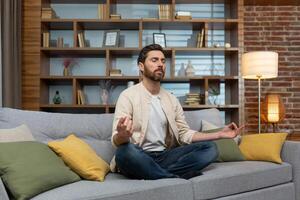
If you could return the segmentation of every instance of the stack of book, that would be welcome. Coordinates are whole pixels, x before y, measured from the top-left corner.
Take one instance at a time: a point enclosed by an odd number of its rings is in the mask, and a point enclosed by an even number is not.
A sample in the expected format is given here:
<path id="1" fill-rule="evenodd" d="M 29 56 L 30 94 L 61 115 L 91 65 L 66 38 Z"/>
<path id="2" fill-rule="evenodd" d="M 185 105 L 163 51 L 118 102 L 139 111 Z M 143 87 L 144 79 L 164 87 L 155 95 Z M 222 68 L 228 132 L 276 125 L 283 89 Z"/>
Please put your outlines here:
<path id="1" fill-rule="evenodd" d="M 204 28 L 202 28 L 202 29 L 197 35 L 197 42 L 196 47 L 199 48 L 204 47 L 204 43 L 203 45 L 204 41 Z"/>
<path id="2" fill-rule="evenodd" d="M 42 36 L 43 40 L 42 46 L 45 47 L 49 47 L 50 35 L 48 31 L 44 32 L 43 32 Z"/>
<path id="3" fill-rule="evenodd" d="M 110 76 L 122 76 L 121 69 L 110 69 Z"/>
<path id="4" fill-rule="evenodd" d="M 50 7 L 46 8 L 42 8 L 41 18 L 44 19 L 58 18 L 57 17 L 57 16 L 54 10 Z"/>
<path id="5" fill-rule="evenodd" d="M 190 105 L 200 105 L 200 99 L 201 101 L 200 96 L 200 94 L 198 93 L 190 93 L 186 94 L 186 100 L 184 102 L 185 104 Z"/>
<path id="6" fill-rule="evenodd" d="M 192 18 L 191 13 L 192 12 L 186 11 L 177 11 L 175 17 L 176 19 L 187 20 L 188 20 Z"/>
<path id="7" fill-rule="evenodd" d="M 170 13 L 171 7 L 170 9 L 171 5 L 169 4 L 160 4 L 159 6 L 158 4 L 158 8 L 159 14 L 158 12 L 159 16 L 159 19 L 170 19 Z"/>
<path id="8" fill-rule="evenodd" d="M 106 4 L 98 4 L 98 18 L 101 19 L 105 19 L 106 17 L 107 12 L 106 9 Z"/>
<path id="9" fill-rule="evenodd" d="M 110 19 L 121 19 L 121 15 L 119 14 L 110 14 Z"/>
<path id="10" fill-rule="evenodd" d="M 78 35 L 78 43 L 80 48 L 81 46 L 81 48 L 86 46 L 85 43 L 84 33 L 83 32 L 79 32 Z"/>
<path id="11" fill-rule="evenodd" d="M 80 105 L 84 105 L 85 103 L 84 92 L 83 94 L 82 90 L 77 90 L 77 104 Z"/>

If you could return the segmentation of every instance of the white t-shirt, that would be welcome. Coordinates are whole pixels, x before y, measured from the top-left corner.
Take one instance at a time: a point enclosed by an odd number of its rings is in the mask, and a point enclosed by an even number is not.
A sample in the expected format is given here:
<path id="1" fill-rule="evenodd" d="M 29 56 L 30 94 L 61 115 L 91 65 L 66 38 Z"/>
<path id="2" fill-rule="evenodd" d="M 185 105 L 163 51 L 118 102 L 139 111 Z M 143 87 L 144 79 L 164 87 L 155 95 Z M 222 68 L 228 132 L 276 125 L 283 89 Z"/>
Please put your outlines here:
<path id="1" fill-rule="evenodd" d="M 151 102 L 150 111 L 150 115 L 148 124 L 147 128 L 144 142 L 142 145 L 143 150 L 148 151 L 162 151 L 166 149 L 165 141 L 167 128 L 167 119 L 161 105 L 159 96 L 156 96 L 152 95 Z"/>

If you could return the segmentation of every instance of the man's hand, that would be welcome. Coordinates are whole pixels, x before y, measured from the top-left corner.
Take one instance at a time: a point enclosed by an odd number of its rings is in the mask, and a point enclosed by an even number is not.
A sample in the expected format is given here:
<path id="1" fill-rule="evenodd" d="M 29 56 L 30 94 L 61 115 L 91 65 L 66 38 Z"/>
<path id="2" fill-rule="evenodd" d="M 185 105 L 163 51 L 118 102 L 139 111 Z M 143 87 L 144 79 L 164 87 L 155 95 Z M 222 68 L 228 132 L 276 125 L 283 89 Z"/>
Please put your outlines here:
<path id="1" fill-rule="evenodd" d="M 117 145 L 119 145 L 128 142 L 130 137 L 132 136 L 133 132 L 133 124 L 132 120 L 128 117 L 121 117 L 117 125 L 117 129 L 118 133 L 114 136 L 114 140 Z"/>
<path id="2" fill-rule="evenodd" d="M 220 139 L 225 138 L 233 138 L 240 134 L 242 129 L 244 128 L 244 125 L 240 127 L 236 127 L 238 126 L 233 122 L 229 124 L 224 127 L 219 133 L 219 137 Z"/>

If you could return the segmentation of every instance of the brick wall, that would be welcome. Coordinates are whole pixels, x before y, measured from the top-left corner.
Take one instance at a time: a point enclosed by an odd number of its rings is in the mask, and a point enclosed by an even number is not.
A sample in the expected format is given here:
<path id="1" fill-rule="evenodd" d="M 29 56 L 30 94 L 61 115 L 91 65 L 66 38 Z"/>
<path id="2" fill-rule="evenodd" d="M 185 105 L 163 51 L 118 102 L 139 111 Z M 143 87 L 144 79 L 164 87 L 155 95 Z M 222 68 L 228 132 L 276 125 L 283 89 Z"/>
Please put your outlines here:
<path id="1" fill-rule="evenodd" d="M 291 129 L 296 133 L 300 135 L 300 6 L 245 6 L 244 13 L 244 48 L 245 52 L 260 50 L 269 50 L 279 52 L 279 76 L 275 79 L 262 80 L 262 100 L 263 100 L 267 92 L 274 92 L 281 95 L 286 109 L 286 115 L 284 121 L 279 124 L 279 128 L 284 129 L 284 128 Z M 257 90 L 257 81 L 253 80 L 245 80 L 245 120 L 247 124 L 246 131 L 257 132 L 257 123 L 258 103 L 257 99 L 258 95 Z"/>

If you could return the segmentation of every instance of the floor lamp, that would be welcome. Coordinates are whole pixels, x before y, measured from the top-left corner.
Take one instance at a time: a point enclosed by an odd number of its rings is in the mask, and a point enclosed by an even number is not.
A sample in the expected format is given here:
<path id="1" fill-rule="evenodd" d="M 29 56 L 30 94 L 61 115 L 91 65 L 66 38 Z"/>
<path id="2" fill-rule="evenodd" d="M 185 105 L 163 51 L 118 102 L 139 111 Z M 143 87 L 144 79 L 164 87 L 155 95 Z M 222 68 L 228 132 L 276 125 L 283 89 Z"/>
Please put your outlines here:
<path id="1" fill-rule="evenodd" d="M 258 79 L 258 113 L 259 111 L 258 118 L 258 128 L 260 134 L 261 132 L 261 108 L 260 110 L 261 102 L 261 79 L 277 78 L 278 74 L 278 53 L 269 51 L 255 51 L 253 52 L 249 52 L 242 55 L 242 62 L 241 73 L 243 78 L 246 79 Z"/>

